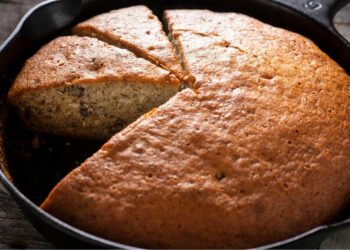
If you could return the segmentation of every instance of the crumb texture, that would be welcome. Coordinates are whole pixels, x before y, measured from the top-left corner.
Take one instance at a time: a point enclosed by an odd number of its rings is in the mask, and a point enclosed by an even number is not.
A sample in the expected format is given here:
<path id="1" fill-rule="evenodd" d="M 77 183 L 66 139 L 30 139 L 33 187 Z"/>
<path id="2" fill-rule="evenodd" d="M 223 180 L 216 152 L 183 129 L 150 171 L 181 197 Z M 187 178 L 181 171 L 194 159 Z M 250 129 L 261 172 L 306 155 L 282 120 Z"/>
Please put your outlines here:
<path id="1" fill-rule="evenodd" d="M 165 102 L 178 91 L 179 82 L 171 73 L 157 66 L 142 58 L 138 58 L 132 53 L 127 50 L 110 45 L 95 38 L 71 36 L 58 38 L 43 47 L 31 58 L 27 61 L 15 82 L 8 95 L 9 101 L 16 106 L 23 121 L 29 128 L 39 131 L 85 138 L 106 139 L 149 110 Z"/>
<path id="2" fill-rule="evenodd" d="M 22 96 L 16 103 L 18 111 L 25 125 L 33 130 L 43 132 L 76 137 L 99 140 L 103 139 L 107 140 L 113 135 L 121 130 L 145 113 L 167 101 L 172 96 L 176 93 L 177 88 L 165 88 L 160 85 L 137 82 L 130 82 L 116 81 L 114 82 L 101 82 L 98 84 L 87 84 L 71 85 L 34 91 Z"/>
<path id="3" fill-rule="evenodd" d="M 299 35 L 267 25 L 246 16 L 229 13 L 216 13 L 203 10 L 170 10 L 165 13 L 165 18 L 182 59 L 186 72 L 196 79 L 193 89 L 187 89 L 177 94 L 166 103 L 153 112 L 143 116 L 111 139 L 95 154 L 61 181 L 50 194 L 42 205 L 43 209 L 71 224 L 94 234 L 119 242 L 147 248 L 246 248 L 259 246 L 291 237 L 321 224 L 332 221 L 346 205 L 350 192 L 348 181 L 350 177 L 350 120 L 350 78 L 339 66 L 307 39 Z"/>

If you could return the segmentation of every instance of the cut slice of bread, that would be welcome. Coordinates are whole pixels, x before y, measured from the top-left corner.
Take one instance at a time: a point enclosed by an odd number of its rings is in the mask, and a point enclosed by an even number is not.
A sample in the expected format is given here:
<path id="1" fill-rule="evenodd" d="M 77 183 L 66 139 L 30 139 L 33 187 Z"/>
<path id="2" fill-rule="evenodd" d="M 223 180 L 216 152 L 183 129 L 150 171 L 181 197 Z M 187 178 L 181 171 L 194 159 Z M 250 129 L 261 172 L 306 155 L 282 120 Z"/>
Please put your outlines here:
<path id="1" fill-rule="evenodd" d="M 172 45 L 164 31 L 161 23 L 148 7 L 140 5 L 116 10 L 103 14 L 99 15 L 79 24 L 72 29 L 73 33 L 82 36 L 87 36 L 96 37 L 111 44 L 126 48 L 134 53 L 138 56 L 142 57 L 173 73 L 180 79 L 182 78 L 182 70 L 174 49 Z"/>
<path id="2" fill-rule="evenodd" d="M 87 37 L 68 36 L 58 38 L 43 47 L 31 58 L 27 61 L 14 83 L 8 94 L 8 101 L 16 107 L 23 122 L 30 128 L 37 131 L 77 137 L 96 139 L 106 139 L 135 120 L 141 115 L 165 102 L 178 91 L 179 82 L 174 75 L 142 58 L 138 58 L 132 53 L 93 38 Z"/>

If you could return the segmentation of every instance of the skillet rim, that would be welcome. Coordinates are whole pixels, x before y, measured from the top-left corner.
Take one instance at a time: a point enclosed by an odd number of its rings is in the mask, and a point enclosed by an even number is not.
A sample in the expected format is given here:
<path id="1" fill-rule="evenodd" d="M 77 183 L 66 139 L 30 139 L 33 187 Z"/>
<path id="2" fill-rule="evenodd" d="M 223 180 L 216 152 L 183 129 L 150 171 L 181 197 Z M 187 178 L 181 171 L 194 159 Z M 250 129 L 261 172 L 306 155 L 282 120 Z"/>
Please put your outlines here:
<path id="1" fill-rule="evenodd" d="M 3 131 L 0 131 L 0 181 L 4 186 L 23 212 L 29 212 L 36 217 L 36 219 L 40 220 L 56 230 L 57 230 L 84 243 L 90 244 L 96 247 L 128 249 L 143 249 L 129 245 L 123 244 L 105 239 L 86 232 L 70 225 L 46 212 L 24 195 L 14 184 L 11 180 L 11 176 L 8 174 L 7 167 L 6 158 L 4 150 L 4 144 Z M 260 246 L 254 249 L 267 249 L 288 247 L 288 245 L 293 244 L 313 236 L 317 236 L 317 234 L 326 233 L 328 234 L 336 230 L 350 225 L 350 215 L 348 218 L 341 221 L 329 224 L 324 224 L 297 235 L 284 240 Z M 48 6 L 53 3 L 63 1 L 61 0 L 46 0 L 32 7 L 21 19 L 14 30 L 0 46 L 0 55 L 15 39 L 18 34 L 20 34 L 22 28 L 27 19 L 37 11 Z M 297 10 L 290 8 L 291 11 L 297 11 Z M 281 5 L 281 7 L 287 8 L 289 7 Z M 31 224 L 33 224 L 30 218 L 29 220 Z M 73 20 L 76 20 L 76 16 Z M 0 105 L 4 105 L 2 102 Z"/>

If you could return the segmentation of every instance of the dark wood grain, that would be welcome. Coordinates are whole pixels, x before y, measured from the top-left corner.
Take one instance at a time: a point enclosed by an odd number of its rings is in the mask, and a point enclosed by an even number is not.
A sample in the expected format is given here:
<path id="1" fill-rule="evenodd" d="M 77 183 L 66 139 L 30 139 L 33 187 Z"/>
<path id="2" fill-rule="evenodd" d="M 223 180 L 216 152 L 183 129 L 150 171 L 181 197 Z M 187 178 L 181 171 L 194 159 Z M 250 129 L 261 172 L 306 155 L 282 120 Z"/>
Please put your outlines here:
<path id="1" fill-rule="evenodd" d="M 22 213 L 18 207 L 7 193 L 0 191 L 0 249 L 7 249 L 12 248 L 23 249 L 27 248 L 31 249 L 36 248 L 36 249 L 49 248 L 53 248 L 53 246 L 44 239 L 32 226 L 24 217 Z"/>
<path id="2" fill-rule="evenodd" d="M 12 32 L 16 25 L 24 14 L 32 7 L 38 3 L 43 1 L 41 0 L 0 0 L 0 43 L 2 43 L 8 35 Z"/>
<path id="3" fill-rule="evenodd" d="M 350 4 L 349 4 L 345 6 L 342 10 L 337 13 L 335 18 L 334 21 L 335 23 L 350 24 L 350 14 L 349 16 L 350 10 Z"/>
<path id="4" fill-rule="evenodd" d="M 24 217 L 21 211 L 0 184 L 0 249 L 17 248 L 53 248 L 53 246 L 44 239 L 30 224 Z M 43 0 L 0 0 L 0 44 L 5 40 L 8 35 L 12 32 L 18 22 L 25 13 L 27 11 L 36 4 Z M 350 230 L 344 230 L 334 234 L 330 237 L 322 244 L 322 248 L 350 248 Z M 350 40 L 350 4 L 337 14 L 334 20 L 335 25 L 341 34 L 349 40 Z"/>
<path id="5" fill-rule="evenodd" d="M 339 11 L 335 17 L 334 22 L 337 29 L 346 39 L 350 41 L 350 4 L 346 5 L 340 12 Z"/>

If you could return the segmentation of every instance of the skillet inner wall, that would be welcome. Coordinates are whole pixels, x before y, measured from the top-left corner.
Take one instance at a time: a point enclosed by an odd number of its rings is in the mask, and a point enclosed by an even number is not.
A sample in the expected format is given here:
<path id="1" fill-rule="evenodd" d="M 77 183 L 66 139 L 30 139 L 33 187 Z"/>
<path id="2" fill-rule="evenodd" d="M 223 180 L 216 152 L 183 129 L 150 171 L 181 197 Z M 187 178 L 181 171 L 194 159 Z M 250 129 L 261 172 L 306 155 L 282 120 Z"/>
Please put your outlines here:
<path id="1" fill-rule="evenodd" d="M 99 149 L 103 142 L 100 142 L 74 139 L 35 133 L 26 130 L 20 123 L 18 118 L 13 109 L 9 108 L 8 115 L 3 116 L 5 126 L 4 129 L 5 152 L 8 165 L 8 169 L 15 185 L 30 199 L 37 204 L 40 204 L 51 190 L 65 175 Z M 100 1 L 85 0 L 80 16 L 75 20 L 75 24 L 95 15 L 114 9 L 140 4 L 144 4 L 151 8 L 156 15 L 162 20 L 162 14 L 165 9 L 184 8 L 210 9 L 214 11 L 239 12 L 250 15 L 268 23 L 295 31 L 307 36 L 315 41 L 325 52 L 330 53 L 331 44 L 326 45 L 325 40 L 320 42 L 319 37 L 313 37 L 313 33 L 309 32 L 313 24 L 307 19 L 277 7 L 266 0 L 242 0 L 238 1 L 218 0 L 214 2 L 209 0 L 197 1 L 176 1 L 176 3 L 170 1 L 152 0 L 147 2 L 134 0 L 126 1 L 104 0 L 102 5 Z M 17 73 L 24 61 L 42 45 L 46 43 L 54 37 L 42 37 L 28 54 L 24 55 L 23 60 L 17 65 L 16 70 L 6 78 L 8 79 L 6 86 L 10 86 Z M 55 37 L 64 34 L 69 34 L 69 29 L 55 33 Z"/>

